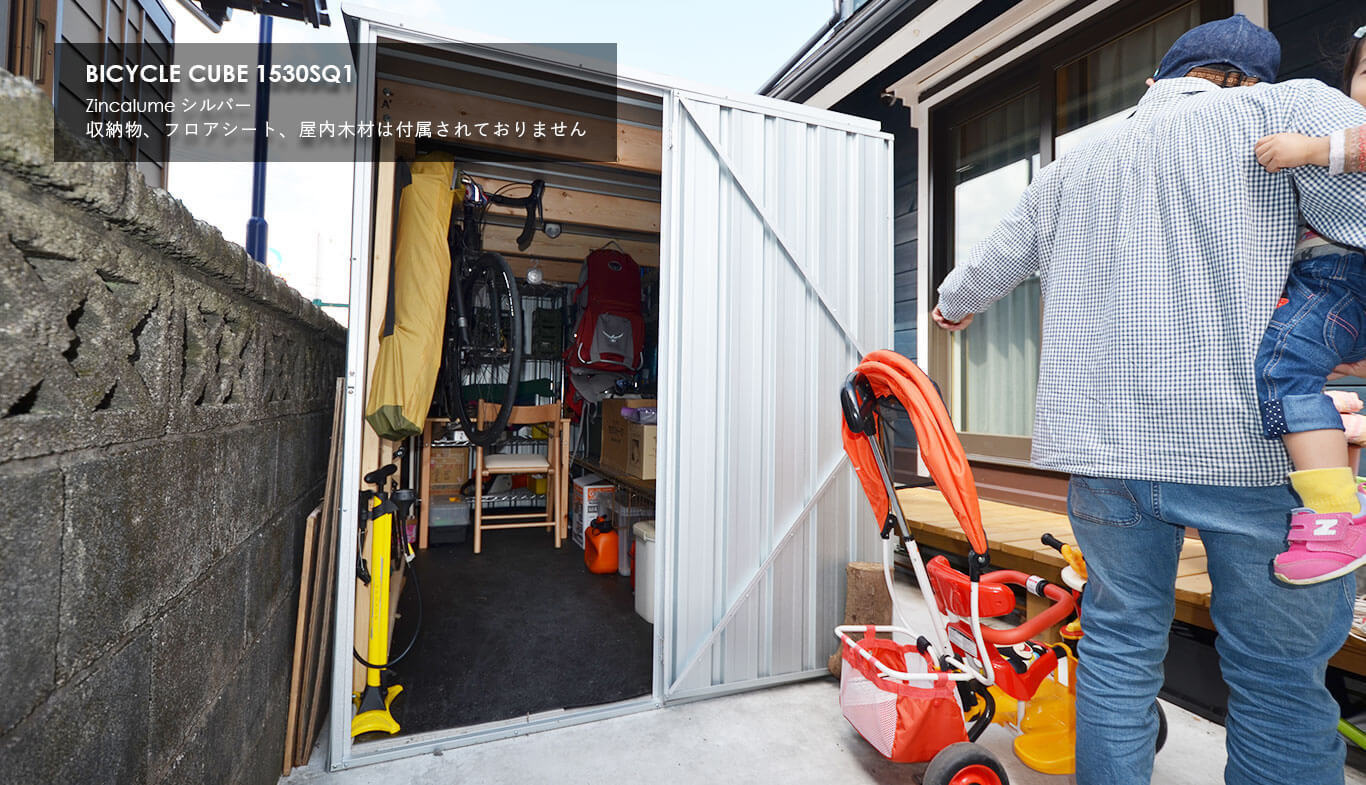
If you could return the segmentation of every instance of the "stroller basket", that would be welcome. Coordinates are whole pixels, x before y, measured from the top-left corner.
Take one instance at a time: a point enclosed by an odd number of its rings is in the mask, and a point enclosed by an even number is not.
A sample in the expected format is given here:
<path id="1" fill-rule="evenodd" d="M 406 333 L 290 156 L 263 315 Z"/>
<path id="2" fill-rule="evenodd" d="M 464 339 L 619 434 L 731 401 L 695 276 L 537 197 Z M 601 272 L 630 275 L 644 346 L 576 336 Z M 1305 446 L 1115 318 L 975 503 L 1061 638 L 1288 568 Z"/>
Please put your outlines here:
<path id="1" fill-rule="evenodd" d="M 936 671 L 932 661 L 914 646 L 875 637 L 875 628 L 869 627 L 860 641 L 842 634 L 842 656 L 844 663 L 841 673 L 840 702 L 843 714 L 860 735 L 885 757 L 896 762 L 926 762 L 947 745 L 967 740 L 957 688 L 946 672 Z M 927 679 L 903 680 L 887 675 L 877 664 L 897 672 L 926 675 Z M 867 652 L 877 663 L 871 662 L 860 652 Z"/>

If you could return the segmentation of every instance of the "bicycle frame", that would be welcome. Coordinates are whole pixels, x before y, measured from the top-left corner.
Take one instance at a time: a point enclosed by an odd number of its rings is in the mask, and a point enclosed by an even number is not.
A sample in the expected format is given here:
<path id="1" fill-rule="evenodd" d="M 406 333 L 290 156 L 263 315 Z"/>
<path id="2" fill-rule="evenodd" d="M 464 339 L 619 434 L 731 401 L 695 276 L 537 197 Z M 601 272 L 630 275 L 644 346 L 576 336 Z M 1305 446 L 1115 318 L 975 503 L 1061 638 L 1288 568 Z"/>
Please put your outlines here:
<path id="1" fill-rule="evenodd" d="M 530 184 L 531 193 L 524 197 L 509 197 L 495 192 L 491 193 L 481 188 L 467 175 L 463 180 L 468 192 L 472 185 L 476 198 L 474 202 L 467 198 L 462 204 L 464 216 L 461 225 L 459 239 L 460 253 L 452 255 L 451 275 L 457 316 L 457 325 L 462 343 L 469 345 L 469 315 L 461 285 L 475 262 L 483 252 L 482 213 L 476 214 L 478 201 L 525 209 L 526 215 L 522 231 L 516 239 L 518 250 L 523 251 L 530 246 L 537 228 L 537 221 L 543 222 L 543 208 L 542 199 L 545 182 L 539 178 Z M 448 244 L 454 248 L 455 227 L 452 223 Z"/>

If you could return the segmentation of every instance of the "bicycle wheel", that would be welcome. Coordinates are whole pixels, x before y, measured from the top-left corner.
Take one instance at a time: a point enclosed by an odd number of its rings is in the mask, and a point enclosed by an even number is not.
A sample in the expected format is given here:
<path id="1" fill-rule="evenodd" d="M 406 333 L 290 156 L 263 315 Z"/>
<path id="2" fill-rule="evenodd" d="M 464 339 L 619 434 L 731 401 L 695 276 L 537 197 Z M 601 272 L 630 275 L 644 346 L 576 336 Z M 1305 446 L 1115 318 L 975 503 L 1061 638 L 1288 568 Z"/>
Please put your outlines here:
<path id="1" fill-rule="evenodd" d="M 520 296 L 511 270 L 505 259 L 497 253 L 485 252 L 476 261 L 462 283 L 465 308 L 468 323 L 466 331 L 455 330 L 454 350 L 458 382 L 450 385 L 454 392 L 453 413 L 472 442 L 483 447 L 491 447 L 503 434 L 516 401 L 522 366 L 522 324 Z M 479 400 L 498 406 L 496 416 L 479 426 L 476 409 Z"/>

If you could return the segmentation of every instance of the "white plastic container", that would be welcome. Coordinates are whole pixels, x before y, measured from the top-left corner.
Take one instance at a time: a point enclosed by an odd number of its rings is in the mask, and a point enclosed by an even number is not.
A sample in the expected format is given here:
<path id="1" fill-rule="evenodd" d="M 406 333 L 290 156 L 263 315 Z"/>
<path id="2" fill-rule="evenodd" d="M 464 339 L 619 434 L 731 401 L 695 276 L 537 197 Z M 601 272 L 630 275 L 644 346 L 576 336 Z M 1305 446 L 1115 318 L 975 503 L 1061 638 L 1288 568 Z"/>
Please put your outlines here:
<path id="1" fill-rule="evenodd" d="M 655 521 L 649 520 L 635 524 L 632 528 L 633 538 L 635 542 L 635 611 L 649 623 L 654 623 L 654 575 Z"/>
<path id="2" fill-rule="evenodd" d="M 622 528 L 617 528 L 618 540 L 618 574 L 621 576 L 631 576 L 630 559 L 630 543 L 633 541 L 634 537 L 630 530 Z"/>
<path id="3" fill-rule="evenodd" d="M 654 504 L 628 505 L 625 499 L 615 495 L 610 505 L 612 523 L 617 530 L 619 547 L 618 560 L 618 575 L 629 576 L 631 572 L 629 554 L 630 545 L 633 540 L 633 528 L 635 524 L 647 520 L 652 520 L 654 516 Z"/>

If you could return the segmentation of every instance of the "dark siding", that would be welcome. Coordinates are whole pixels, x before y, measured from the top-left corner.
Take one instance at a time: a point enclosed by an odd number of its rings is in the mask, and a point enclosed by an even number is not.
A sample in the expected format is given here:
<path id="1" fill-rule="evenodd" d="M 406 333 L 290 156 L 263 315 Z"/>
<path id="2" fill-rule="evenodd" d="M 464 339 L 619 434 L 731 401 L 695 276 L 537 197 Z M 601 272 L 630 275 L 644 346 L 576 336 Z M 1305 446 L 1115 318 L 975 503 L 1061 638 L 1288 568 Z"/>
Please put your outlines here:
<path id="1" fill-rule="evenodd" d="M 917 156 L 918 144 L 916 131 L 910 127 L 909 112 L 899 104 L 890 108 L 878 98 L 878 94 L 866 87 L 834 108 L 838 111 L 881 121 L 883 131 L 894 135 L 893 150 L 894 218 L 893 230 L 894 246 L 894 346 L 895 350 L 913 359 L 916 352 L 916 314 L 917 302 L 916 279 L 917 204 L 916 181 L 918 170 Z"/>
<path id="2" fill-rule="evenodd" d="M 1334 86 L 1339 86 L 1343 55 L 1351 33 L 1366 22 L 1366 4 L 1359 0 L 1270 0 L 1268 10 L 1268 27 L 1281 41 L 1283 53 L 1280 79 L 1305 78 L 1318 78 Z"/>
<path id="3" fill-rule="evenodd" d="M 60 74 L 55 100 L 57 116 L 79 136 L 92 118 L 85 113 L 85 99 L 167 101 L 171 87 L 141 82 L 135 86 L 93 85 L 87 83 L 84 76 L 85 65 L 102 62 L 141 65 L 165 65 L 173 62 L 174 23 L 159 0 L 127 0 L 123 2 L 100 0 L 62 0 L 61 35 Z M 166 183 L 165 163 L 169 152 L 166 113 L 142 113 L 137 118 L 147 135 L 139 142 L 130 139 L 122 142 L 119 148 L 125 159 L 134 163 L 150 184 L 164 187 Z M 110 115 L 103 120 L 128 120 L 133 118 Z"/>
<path id="4" fill-rule="evenodd" d="M 894 134 L 894 296 L 895 350 L 916 360 L 918 294 L 916 285 L 918 224 L 918 143 L 917 132 L 910 127 L 909 113 L 902 105 L 888 107 L 880 98 L 881 91 L 915 69 L 937 56 L 971 32 L 1016 4 L 1021 0 L 987 0 L 923 44 L 903 56 L 853 93 L 832 107 L 836 111 L 881 121 L 883 131 Z"/>

